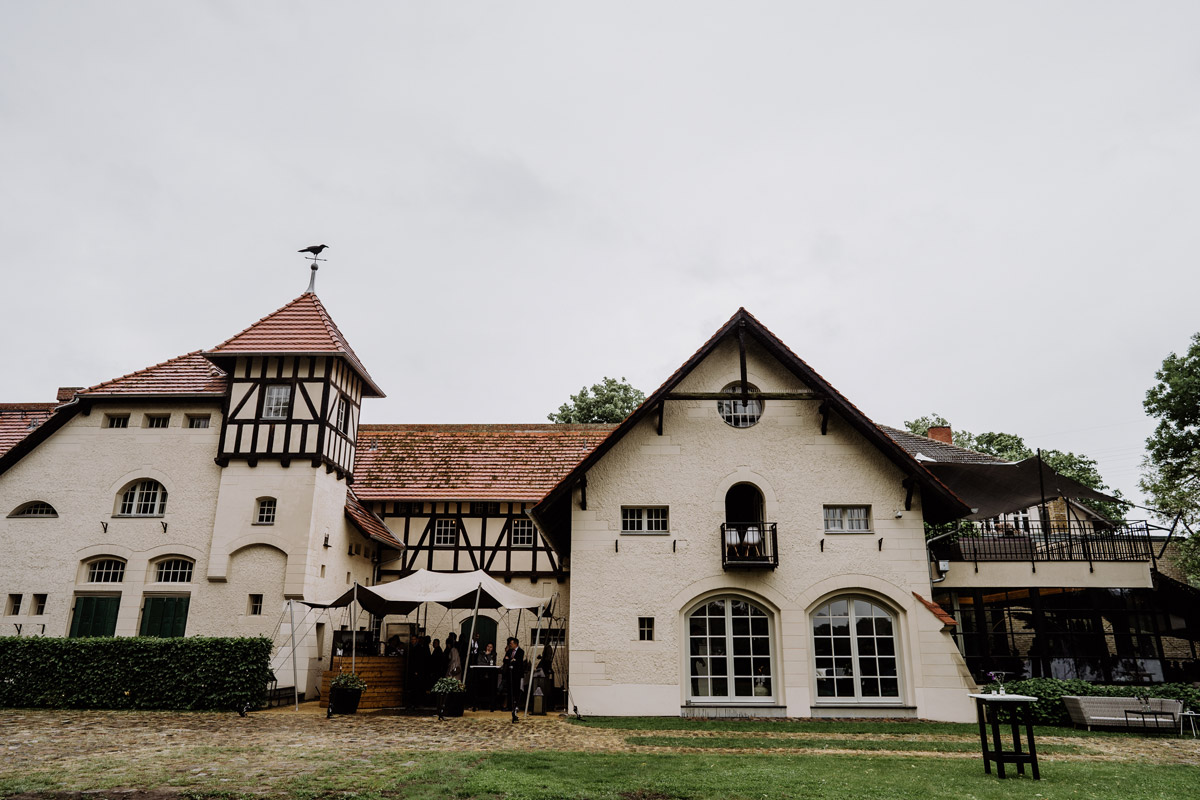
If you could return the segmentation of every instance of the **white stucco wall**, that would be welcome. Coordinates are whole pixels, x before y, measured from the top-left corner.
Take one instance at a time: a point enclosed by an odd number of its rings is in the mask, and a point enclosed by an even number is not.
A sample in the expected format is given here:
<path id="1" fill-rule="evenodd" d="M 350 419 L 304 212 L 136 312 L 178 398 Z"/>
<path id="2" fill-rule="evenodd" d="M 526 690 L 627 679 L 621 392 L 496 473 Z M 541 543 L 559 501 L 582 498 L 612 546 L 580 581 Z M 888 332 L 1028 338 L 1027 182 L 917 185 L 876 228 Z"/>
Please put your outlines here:
<path id="1" fill-rule="evenodd" d="M 821 435 L 817 400 L 768 400 L 759 424 L 735 430 L 722 420 L 713 401 L 671 401 L 666 404 L 663 436 L 656 435 L 654 419 L 643 420 L 588 473 L 587 511 L 580 509 L 578 490 L 573 501 L 571 575 L 573 597 L 570 639 L 572 690 L 583 714 L 677 714 L 688 701 L 683 616 L 702 598 L 731 593 L 751 598 L 773 614 L 775 704 L 792 717 L 812 714 L 814 694 L 810 615 L 819 603 L 836 594 L 857 593 L 878 599 L 894 611 L 901 654 L 902 705 L 921 717 L 970 720 L 969 678 L 953 643 L 934 616 L 914 599 L 911 592 L 929 593 L 919 496 L 911 511 L 904 511 L 903 472 L 835 415 L 830 417 L 828 435 Z M 766 521 L 778 523 L 778 570 L 724 571 L 720 532 L 727 489 L 742 481 L 756 485 L 764 496 Z M 678 392 L 716 392 L 739 378 L 737 342 L 726 341 L 680 384 Z M 810 389 L 751 343 L 748 354 L 749 381 L 763 392 L 800 392 Z M 823 527 L 823 505 L 871 505 L 871 534 L 825 534 Z M 669 535 L 621 534 L 621 506 L 670 506 Z M 638 642 L 638 616 L 655 617 L 656 641 Z"/>

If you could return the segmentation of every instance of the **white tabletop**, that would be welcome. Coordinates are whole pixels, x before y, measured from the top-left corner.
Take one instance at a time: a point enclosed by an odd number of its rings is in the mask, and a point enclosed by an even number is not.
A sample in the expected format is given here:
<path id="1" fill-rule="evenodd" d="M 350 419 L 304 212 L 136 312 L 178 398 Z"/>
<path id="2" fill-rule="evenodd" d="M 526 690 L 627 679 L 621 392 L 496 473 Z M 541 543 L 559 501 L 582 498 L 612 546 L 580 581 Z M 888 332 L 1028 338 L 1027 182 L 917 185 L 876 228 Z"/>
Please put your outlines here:
<path id="1" fill-rule="evenodd" d="M 1012 694 L 988 694 L 980 693 L 978 694 L 970 694 L 969 697 L 987 702 L 1029 702 L 1038 701 L 1037 697 Z"/>

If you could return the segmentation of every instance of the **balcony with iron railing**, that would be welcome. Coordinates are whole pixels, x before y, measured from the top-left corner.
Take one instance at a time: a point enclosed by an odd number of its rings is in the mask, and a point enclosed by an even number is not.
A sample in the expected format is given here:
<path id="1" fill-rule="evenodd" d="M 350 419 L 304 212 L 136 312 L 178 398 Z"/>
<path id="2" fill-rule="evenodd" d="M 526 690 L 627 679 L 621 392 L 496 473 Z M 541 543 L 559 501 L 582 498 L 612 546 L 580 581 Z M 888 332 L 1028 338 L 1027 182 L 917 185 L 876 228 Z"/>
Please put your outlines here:
<path id="1" fill-rule="evenodd" d="M 1153 560 L 1153 545 L 1150 535 L 1151 524 L 1143 521 L 1126 521 L 1104 526 L 1085 521 L 1057 522 L 1043 525 L 1036 521 L 1026 521 L 1018 525 L 1002 525 L 988 524 L 930 544 L 931 553 L 936 560 L 964 562 L 1007 562 L 1144 562 Z"/>
<path id="2" fill-rule="evenodd" d="M 777 523 L 751 522 L 749 523 L 723 523 L 720 533 L 723 558 L 723 566 L 724 570 L 741 569 L 774 569 L 778 566 Z"/>

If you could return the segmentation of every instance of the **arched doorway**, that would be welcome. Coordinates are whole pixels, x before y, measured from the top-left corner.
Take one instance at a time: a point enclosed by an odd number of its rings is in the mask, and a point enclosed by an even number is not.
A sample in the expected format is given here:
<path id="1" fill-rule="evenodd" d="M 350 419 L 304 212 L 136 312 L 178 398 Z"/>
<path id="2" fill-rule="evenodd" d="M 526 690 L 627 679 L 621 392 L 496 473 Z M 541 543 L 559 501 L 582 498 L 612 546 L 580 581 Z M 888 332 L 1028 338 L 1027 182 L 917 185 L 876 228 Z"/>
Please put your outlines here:
<path id="1" fill-rule="evenodd" d="M 480 615 L 478 619 L 477 629 L 479 634 L 480 648 L 481 653 L 488 643 L 492 643 L 495 651 L 499 653 L 499 648 L 496 647 L 497 621 L 488 616 Z M 467 651 L 467 644 L 471 641 L 472 633 L 472 617 L 468 617 L 460 624 L 459 645 L 462 653 L 465 657 Z"/>
<path id="2" fill-rule="evenodd" d="M 763 522 L 764 512 L 764 504 L 762 492 L 755 486 L 749 483 L 737 483 L 727 491 L 725 499 L 725 520 L 728 525 L 740 525 Z"/>
<path id="3" fill-rule="evenodd" d="M 689 680 L 689 699 L 699 702 L 735 702 L 742 703 L 769 702 L 775 697 L 772 638 L 772 614 L 744 597 L 729 596 L 709 599 L 692 609 L 687 616 L 687 645 Z"/>

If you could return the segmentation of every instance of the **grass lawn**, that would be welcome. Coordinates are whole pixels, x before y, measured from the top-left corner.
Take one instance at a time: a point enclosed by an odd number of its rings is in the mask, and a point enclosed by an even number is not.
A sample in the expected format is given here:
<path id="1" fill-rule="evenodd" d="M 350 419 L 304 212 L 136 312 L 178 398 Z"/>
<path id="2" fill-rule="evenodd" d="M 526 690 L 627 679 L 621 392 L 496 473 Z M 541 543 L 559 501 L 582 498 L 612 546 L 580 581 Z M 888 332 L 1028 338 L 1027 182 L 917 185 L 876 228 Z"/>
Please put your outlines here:
<path id="1" fill-rule="evenodd" d="M 364 759 L 350 768 L 336 758 L 323 765 L 315 759 L 311 773 L 302 776 L 270 775 L 223 785 L 209 776 L 192 776 L 141 787 L 167 789 L 181 798 L 344 798 L 499 798 L 524 799 L 581 798 L 623 800 L 765 798 L 919 800 L 950 798 L 957 800 L 1088 798 L 1095 800 L 1175 800 L 1195 794 L 1197 772 L 1195 766 L 1155 766 L 1124 763 L 1046 763 L 1041 782 L 1025 779 L 1003 781 L 984 775 L 979 762 L 962 759 L 880 757 L 869 755 L 670 754 L 537 752 L 387 754 Z M 24 791 L 51 791 L 66 788 L 59 776 L 0 777 L 0 796 L 9 797 Z M 123 797 L 92 790 L 90 800 Z"/>
<path id="2" fill-rule="evenodd" d="M 593 717 L 582 720 L 572 719 L 570 723 L 587 727 L 635 731 L 651 730 L 656 731 L 718 731 L 740 733 L 805 733 L 865 735 L 965 736 L 978 737 L 978 728 L 976 723 L 943 723 L 914 720 L 899 722 L 892 721 L 758 720 L 703 719 L 649 717 Z M 1037 725 L 1034 736 L 1106 737 L 1121 735 L 1113 732 L 1078 730 L 1068 727 L 1045 726 Z"/>

